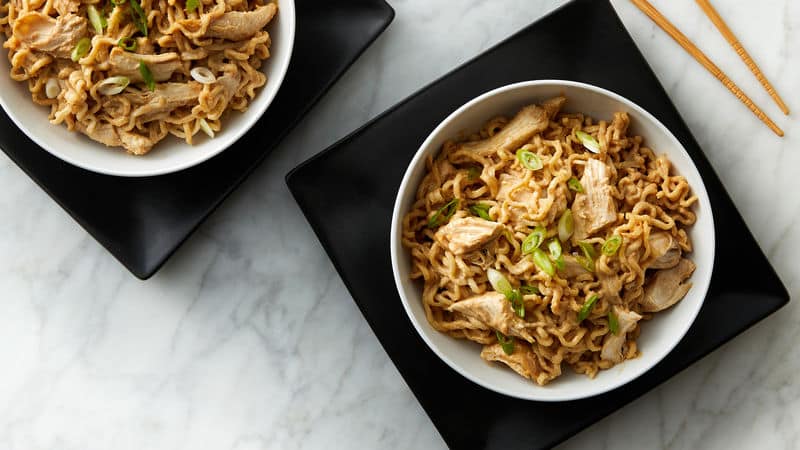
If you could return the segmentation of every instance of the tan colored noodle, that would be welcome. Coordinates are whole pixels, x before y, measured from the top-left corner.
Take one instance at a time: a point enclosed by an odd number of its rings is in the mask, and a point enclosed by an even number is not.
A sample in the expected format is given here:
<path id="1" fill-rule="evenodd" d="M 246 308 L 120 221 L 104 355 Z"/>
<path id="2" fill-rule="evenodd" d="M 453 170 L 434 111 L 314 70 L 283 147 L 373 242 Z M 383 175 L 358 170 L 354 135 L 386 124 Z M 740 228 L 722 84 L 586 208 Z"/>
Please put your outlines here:
<path id="1" fill-rule="evenodd" d="M 681 256 L 672 261 L 653 247 L 657 235 L 674 241 L 671 256 L 691 253 L 692 246 L 685 230 L 697 220 L 692 209 L 697 200 L 684 177 L 672 174 L 670 161 L 644 145 L 641 136 L 628 136 L 629 116 L 625 113 L 615 113 L 612 122 L 594 120 L 582 114 L 556 114 L 564 99 L 554 99 L 556 106 L 545 118 L 540 130 L 517 143 L 512 135 L 491 140 L 509 124 L 510 118 L 499 117 L 488 121 L 478 134 L 444 143 L 440 155 L 427 160 L 427 172 L 418 189 L 415 203 L 403 220 L 403 244 L 412 254 L 412 278 L 424 281 L 422 300 L 428 321 L 438 331 L 484 345 L 483 359 L 502 362 L 542 386 L 560 376 L 564 364 L 593 378 L 599 371 L 640 355 L 636 342 L 640 329 L 638 320 L 618 336 L 610 332 L 609 315 L 650 318 L 656 309 L 670 306 L 647 307 L 644 292 L 657 282 L 655 274 L 672 270 L 668 266 L 690 267 L 680 280 L 684 295 L 690 284 L 684 282 L 695 266 Z M 537 225 L 547 228 L 547 242 L 558 237 L 557 223 L 568 207 L 576 215 L 585 202 L 575 202 L 577 196 L 593 193 L 578 194 L 567 188 L 569 178 L 584 179 L 585 168 L 591 159 L 602 163 L 610 174 L 607 191 L 616 213 L 608 224 L 580 240 L 597 250 L 594 273 L 581 269 L 567 276 L 565 268 L 550 276 L 522 252 L 522 242 Z M 452 310 L 447 308 L 493 291 L 486 277 L 489 268 L 499 270 L 514 287 L 532 286 L 540 292 L 523 295 L 524 318 L 499 315 L 497 308 Z M 456 241 L 457 223 L 498 227 L 500 231 L 475 248 L 458 255 L 447 243 Z M 525 332 L 515 334 L 512 354 L 498 350 L 497 330 L 513 322 Z M 523 166 L 515 154 L 520 146 L 539 156 L 544 167 L 533 171 Z M 432 219 L 451 199 L 459 199 L 457 211 L 449 219 L 431 225 Z M 564 254 L 571 260 L 581 260 L 582 254 L 575 235 L 562 243 Z M 590 134 L 600 143 L 600 154 L 589 153 L 576 136 L 577 130 Z M 622 244 L 613 255 L 602 254 L 601 247 L 611 236 L 621 236 Z M 487 207 L 492 223 L 481 222 L 469 208 L 477 204 Z M 578 314 L 592 295 L 599 295 L 587 318 L 578 324 Z M 474 149 L 493 141 L 496 145 L 482 152 Z M 547 253 L 547 243 L 540 246 Z"/>
<path id="2" fill-rule="evenodd" d="M 187 13 L 187 0 L 139 0 L 146 17 L 147 36 L 138 28 L 132 13 L 132 0 L 118 0 L 116 5 L 109 0 L 0 0 L 0 30 L 4 35 L 13 80 L 27 83 L 34 103 L 50 107 L 49 122 L 67 126 L 111 147 L 122 147 L 132 154 L 145 154 L 170 133 L 192 144 L 196 134 L 204 130 L 220 131 L 223 113 L 229 110 L 244 111 L 267 80 L 259 68 L 270 55 L 270 35 L 264 28 L 277 12 L 277 3 L 270 0 L 199 0 L 199 7 Z M 102 81 L 115 76 L 126 76 L 131 82 L 121 94 L 105 95 L 97 87 Z M 94 6 L 107 21 L 107 26 L 99 35 L 88 18 L 89 5 Z M 190 71 L 196 67 L 208 68 L 217 80 L 207 84 L 193 80 Z M 88 38 L 92 42 L 89 51 L 75 63 L 72 59 L 72 52 L 81 38 Z M 138 66 L 142 60 L 156 79 L 154 91 L 149 89 Z M 127 52 L 117 44 L 122 38 L 136 40 L 136 49 Z M 57 80 L 57 88 L 50 82 L 56 98 L 48 98 L 46 86 L 50 80 Z"/>

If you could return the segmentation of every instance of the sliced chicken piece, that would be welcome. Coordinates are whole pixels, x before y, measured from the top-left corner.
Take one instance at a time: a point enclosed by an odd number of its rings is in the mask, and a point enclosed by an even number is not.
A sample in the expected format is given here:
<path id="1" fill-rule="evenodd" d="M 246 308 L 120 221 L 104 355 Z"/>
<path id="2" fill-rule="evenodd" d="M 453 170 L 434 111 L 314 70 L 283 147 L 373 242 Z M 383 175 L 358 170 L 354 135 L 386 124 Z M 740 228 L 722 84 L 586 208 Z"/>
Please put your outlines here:
<path id="1" fill-rule="evenodd" d="M 526 329 L 527 325 L 525 321 L 514 313 L 511 304 L 503 294 L 492 291 L 454 303 L 447 310 L 451 312 L 457 312 L 476 320 L 495 330 L 499 331 L 508 336 L 514 336 L 533 343 L 534 339 Z"/>
<path id="2" fill-rule="evenodd" d="M 499 343 L 489 345 L 485 345 L 480 355 L 482 359 L 491 362 L 500 362 L 505 364 L 517 373 L 524 377 L 532 380 L 536 380 L 540 371 L 534 354 L 529 345 L 515 345 L 514 352 L 510 355 L 506 354 Z"/>
<path id="3" fill-rule="evenodd" d="M 609 333 L 606 337 L 601 352 L 601 358 L 618 363 L 622 362 L 624 358 L 623 352 L 623 347 L 626 341 L 626 337 L 627 333 L 633 330 L 639 320 L 643 317 L 635 312 L 626 310 L 618 306 L 613 306 L 614 312 L 617 318 L 619 327 L 617 334 Z"/>
<path id="4" fill-rule="evenodd" d="M 493 153 L 499 149 L 510 151 L 515 151 L 535 135 L 545 130 L 549 124 L 550 120 L 556 115 L 566 100 L 564 97 L 556 97 L 543 102 L 540 106 L 530 105 L 522 108 L 502 130 L 490 138 L 479 141 L 462 144 L 462 149 L 483 155 L 487 155 Z"/>
<path id="5" fill-rule="evenodd" d="M 90 130 L 81 122 L 76 122 L 76 129 L 96 141 L 104 144 L 110 147 L 119 147 L 123 145 L 119 137 L 119 135 L 115 127 L 107 123 L 103 122 L 98 123 L 97 125 Z"/>
<path id="6" fill-rule="evenodd" d="M 456 255 L 462 255 L 476 250 L 481 248 L 501 235 L 503 230 L 503 224 L 474 217 L 454 218 L 446 225 L 440 228 L 435 235 L 438 241 Z"/>
<path id="7" fill-rule="evenodd" d="M 601 297 L 611 300 L 612 299 L 619 299 L 623 284 L 622 278 L 615 274 L 598 273 L 598 278 L 601 285 Z"/>
<path id="8" fill-rule="evenodd" d="M 617 217 L 617 210 L 610 184 L 610 173 L 606 164 L 596 159 L 588 159 L 586 163 L 583 176 L 580 181 L 584 192 L 576 194 L 572 208 L 574 220 L 574 240 L 579 241 L 600 230 L 607 225 L 616 221 Z"/>
<path id="9" fill-rule="evenodd" d="M 221 38 L 236 41 L 243 40 L 252 36 L 265 27 L 272 19 L 275 15 L 278 8 L 276 3 L 270 3 L 266 5 L 259 7 L 252 11 L 244 12 L 232 11 L 224 14 L 216 20 L 212 21 L 206 33 L 206 37 Z"/>
<path id="10" fill-rule="evenodd" d="M 80 0 L 54 0 L 54 7 L 60 16 L 65 16 L 71 13 L 77 13 L 79 9 L 80 5 Z"/>
<path id="11" fill-rule="evenodd" d="M 14 23 L 13 33 L 24 46 L 50 54 L 58 58 L 69 58 L 79 40 L 87 36 L 87 20 L 74 14 L 61 15 L 56 18 L 37 12 L 28 12 L 18 17 Z"/>
<path id="12" fill-rule="evenodd" d="M 570 255 L 564 255 L 564 269 L 559 270 L 559 274 L 565 279 L 574 278 L 580 275 L 590 273 L 584 266 L 580 264 L 574 256 Z"/>
<path id="13" fill-rule="evenodd" d="M 692 286 L 692 282 L 685 282 L 692 274 L 697 266 L 691 261 L 684 258 L 675 267 L 657 271 L 647 283 L 644 288 L 644 293 L 641 301 L 642 311 L 649 312 L 658 312 L 670 307 L 682 299 Z"/>
<path id="14" fill-rule="evenodd" d="M 119 129 L 120 140 L 122 141 L 122 146 L 130 153 L 136 155 L 144 155 L 150 151 L 156 143 L 148 137 L 135 133 Z"/>
<path id="15" fill-rule="evenodd" d="M 138 92 L 126 92 L 123 94 L 134 106 L 134 110 L 132 116 L 144 122 L 161 119 L 165 118 L 169 113 L 180 107 L 194 104 L 198 102 L 198 97 L 202 89 L 202 84 L 195 82 L 190 82 L 186 83 L 167 83 L 159 84 L 153 92 L 148 91 Z"/>
<path id="16" fill-rule="evenodd" d="M 661 231 L 650 233 L 649 239 L 649 243 L 651 250 L 651 259 L 643 265 L 649 269 L 666 269 L 674 267 L 678 264 L 681 259 L 682 253 L 681 248 L 676 240 L 669 232 Z"/>
<path id="17" fill-rule="evenodd" d="M 144 62 L 152 73 L 153 77 L 156 82 L 162 82 L 170 79 L 175 71 L 179 70 L 182 66 L 179 54 L 174 52 L 169 52 L 156 55 L 151 55 L 137 54 L 124 51 L 122 48 L 116 47 L 109 54 L 110 71 L 111 75 L 128 77 L 133 82 L 142 82 L 143 80 L 139 68 L 139 63 Z"/>
<path id="18" fill-rule="evenodd" d="M 111 147 L 124 147 L 130 154 L 142 155 L 150 151 L 156 143 L 147 137 L 134 133 L 119 129 L 107 123 L 103 122 L 99 123 L 90 130 L 80 122 L 76 122 L 76 127 L 79 131 L 85 134 L 92 139 Z"/>

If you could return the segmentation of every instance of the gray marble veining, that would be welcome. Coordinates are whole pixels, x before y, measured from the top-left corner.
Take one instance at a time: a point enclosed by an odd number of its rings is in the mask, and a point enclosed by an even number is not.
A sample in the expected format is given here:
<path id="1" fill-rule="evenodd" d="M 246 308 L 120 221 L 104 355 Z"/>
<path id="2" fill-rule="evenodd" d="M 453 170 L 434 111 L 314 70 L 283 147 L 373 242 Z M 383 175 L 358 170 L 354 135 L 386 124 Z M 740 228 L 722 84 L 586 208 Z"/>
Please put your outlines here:
<path id="1" fill-rule="evenodd" d="M 444 444 L 362 318 L 284 185 L 285 172 L 416 90 L 562 3 L 554 0 L 394 0 L 397 17 L 389 28 L 267 161 L 194 236 L 154 279 L 138 282 L 4 156 L 0 157 L 0 284 L 0 358 L 0 449 L 147 449 L 444 448 Z M 658 0 L 653 3 L 707 52 L 788 134 L 781 141 L 626 0 L 613 1 L 621 17 L 712 162 L 751 229 L 792 293 L 798 294 L 800 278 L 795 252 L 800 250 L 800 196 L 795 195 L 800 183 L 800 126 L 795 115 L 784 117 L 692 0 Z M 795 302 L 657 389 L 566 442 L 561 448 L 798 448 L 800 444 L 800 309 Z M 800 3 L 789 0 L 718 0 L 714 3 L 791 107 L 800 112 L 795 94 L 800 88 Z"/>

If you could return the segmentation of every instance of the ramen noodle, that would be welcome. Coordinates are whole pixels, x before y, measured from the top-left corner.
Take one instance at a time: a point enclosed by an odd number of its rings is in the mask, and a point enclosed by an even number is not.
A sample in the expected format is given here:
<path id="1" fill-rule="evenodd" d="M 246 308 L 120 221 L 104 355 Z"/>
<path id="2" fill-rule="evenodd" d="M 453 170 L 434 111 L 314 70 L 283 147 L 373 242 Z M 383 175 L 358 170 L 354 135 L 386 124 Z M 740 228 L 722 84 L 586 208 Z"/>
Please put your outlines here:
<path id="1" fill-rule="evenodd" d="M 640 354 L 636 343 L 642 321 L 680 301 L 690 288 L 694 264 L 684 256 L 693 249 L 686 229 L 697 220 L 692 208 L 698 202 L 685 178 L 673 173 L 669 160 L 645 146 L 642 137 L 629 135 L 629 116 L 622 112 L 615 113 L 611 122 L 596 121 L 586 115 L 559 113 L 565 99 L 560 97 L 523 108 L 512 118 L 498 117 L 487 122 L 477 135 L 446 141 L 437 157 L 428 157 L 426 174 L 418 186 L 415 203 L 403 219 L 402 242 L 412 255 L 412 278 L 422 281 L 422 299 L 428 322 L 439 332 L 480 343 L 482 359 L 503 364 L 542 386 L 560 376 L 564 365 L 589 377 Z"/>
<path id="2" fill-rule="evenodd" d="M 202 132 L 212 137 L 220 130 L 223 114 L 229 110 L 244 111 L 267 80 L 259 68 L 270 55 L 270 34 L 264 29 L 278 12 L 278 4 L 265 0 L 0 0 L 0 30 L 4 35 L 13 80 L 26 83 L 34 103 L 50 107 L 49 121 L 53 124 L 62 124 L 108 146 L 121 147 L 133 154 L 144 155 L 170 133 L 192 144 L 197 133 Z"/>

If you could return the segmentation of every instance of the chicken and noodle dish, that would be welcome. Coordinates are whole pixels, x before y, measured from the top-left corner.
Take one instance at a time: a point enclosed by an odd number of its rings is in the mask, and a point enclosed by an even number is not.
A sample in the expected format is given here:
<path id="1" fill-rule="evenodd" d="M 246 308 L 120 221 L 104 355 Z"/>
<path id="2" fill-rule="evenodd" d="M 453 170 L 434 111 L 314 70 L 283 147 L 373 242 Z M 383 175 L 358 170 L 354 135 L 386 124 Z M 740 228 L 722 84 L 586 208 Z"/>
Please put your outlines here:
<path id="1" fill-rule="evenodd" d="M 485 361 L 503 363 L 522 376 L 544 386 L 560 376 L 565 365 L 589 377 L 640 354 L 636 343 L 644 322 L 680 301 L 690 288 L 695 264 L 685 256 L 693 250 L 686 229 L 697 221 L 693 208 L 698 201 L 684 177 L 674 174 L 669 160 L 644 145 L 642 137 L 629 135 L 629 115 L 618 111 L 608 123 L 580 114 L 559 112 L 567 99 L 560 97 L 522 108 L 513 118 L 494 117 L 475 135 L 446 142 L 437 157 L 428 157 L 426 173 L 417 190 L 415 203 L 403 219 L 402 242 L 412 256 L 411 277 L 423 283 L 422 301 L 429 323 L 440 332 L 481 345 L 480 355 Z"/>
<path id="2" fill-rule="evenodd" d="M 212 138 L 220 130 L 223 114 L 229 110 L 244 111 L 267 80 L 259 68 L 270 55 L 270 34 L 264 29 L 277 13 L 278 4 L 269 0 L 0 0 L 0 30 L 4 35 L 13 80 L 27 83 L 34 103 L 50 107 L 49 122 L 64 125 L 110 147 L 121 147 L 131 154 L 144 155 L 170 133 L 191 144 L 199 131 Z"/>

